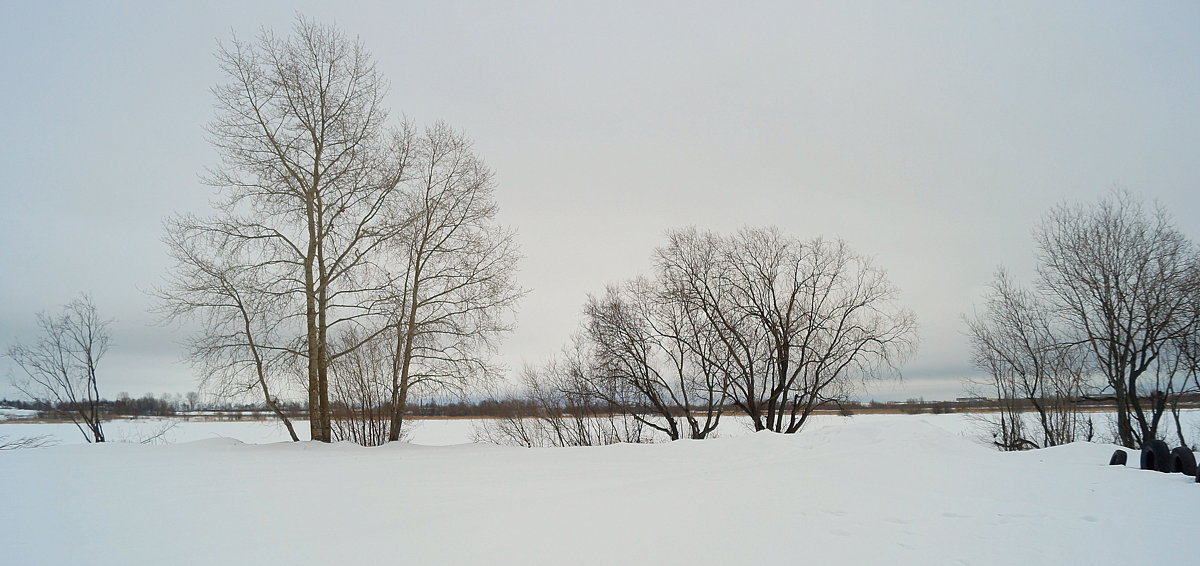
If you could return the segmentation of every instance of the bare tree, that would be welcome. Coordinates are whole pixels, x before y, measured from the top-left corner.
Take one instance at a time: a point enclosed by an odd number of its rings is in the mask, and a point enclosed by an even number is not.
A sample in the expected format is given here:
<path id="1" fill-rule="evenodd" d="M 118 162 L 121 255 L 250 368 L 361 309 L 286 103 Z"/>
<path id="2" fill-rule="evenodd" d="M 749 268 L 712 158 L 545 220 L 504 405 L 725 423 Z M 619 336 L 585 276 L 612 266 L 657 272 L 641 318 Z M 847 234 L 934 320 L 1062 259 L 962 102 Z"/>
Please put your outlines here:
<path id="1" fill-rule="evenodd" d="M 1200 258 L 1195 245 L 1173 225 L 1164 208 L 1146 209 L 1128 192 L 1119 192 L 1099 203 L 1083 206 L 1062 205 L 1051 212 L 1037 232 L 1040 285 L 1053 301 L 1059 314 L 1076 333 L 1075 339 L 1088 347 L 1096 370 L 1103 375 L 1117 402 L 1117 431 L 1119 443 L 1134 448 L 1160 435 L 1159 426 L 1171 389 L 1160 380 L 1165 377 L 1158 365 L 1172 344 L 1195 334 L 1200 321 L 1193 303 L 1200 290 Z M 1157 383 L 1146 383 L 1152 377 L 1160 378 Z"/>
<path id="2" fill-rule="evenodd" d="M 1083 415 L 1077 404 L 1087 390 L 1087 356 L 1082 347 L 1066 338 L 1049 306 L 1035 294 L 1018 287 L 1002 269 L 997 274 L 988 293 L 986 311 L 967 319 L 975 366 L 988 373 L 990 381 L 988 385 L 999 406 L 999 413 L 983 417 L 992 430 L 994 444 L 1003 450 L 1020 450 L 1060 445 L 1088 438 L 1093 430 L 1090 420 Z M 1026 411 L 1032 411 L 1036 418 L 1036 428 L 1031 431 L 1025 418 Z"/>
<path id="3" fill-rule="evenodd" d="M 705 319 L 722 346 L 719 359 L 709 360 L 723 367 L 731 401 L 750 416 L 756 429 L 792 433 L 800 429 L 815 409 L 844 402 L 858 380 L 876 377 L 894 369 L 915 348 L 915 323 L 912 313 L 896 304 L 897 292 L 881 270 L 850 250 L 844 242 L 818 239 L 803 242 L 784 236 L 779 230 L 748 228 L 728 237 L 689 229 L 670 232 L 668 245 L 657 251 L 659 269 L 672 290 Z"/>
<path id="4" fill-rule="evenodd" d="M 57 314 L 38 313 L 37 320 L 41 334 L 34 343 L 27 345 L 16 343 L 7 350 L 7 354 L 21 371 L 21 376 L 13 378 L 13 385 L 32 400 L 49 405 L 67 413 L 88 442 L 105 442 L 96 368 L 110 346 L 109 320 L 102 319 L 90 297 L 83 295 L 63 306 Z"/>
<path id="5" fill-rule="evenodd" d="M 523 293 L 512 282 L 518 255 L 511 232 L 496 226 L 492 175 L 461 134 L 440 123 L 418 135 L 407 125 L 388 131 L 381 101 L 387 87 L 364 48 L 334 29 L 298 19 L 292 38 L 281 38 L 265 32 L 253 45 L 235 40 L 217 53 L 228 82 L 214 89 L 219 111 L 208 132 L 223 161 L 207 180 L 224 191 L 213 218 L 182 217 L 169 224 L 169 243 L 176 247 L 202 241 L 206 247 L 176 254 L 187 277 L 163 294 L 176 298 L 195 287 L 195 265 L 220 265 L 237 274 L 233 289 L 246 303 L 269 308 L 271 316 L 261 319 L 255 347 L 245 350 L 246 331 L 237 344 L 250 358 L 283 362 L 302 361 L 313 440 L 329 441 L 334 437 L 330 386 L 339 359 L 344 357 L 343 412 L 358 406 L 357 416 L 374 419 L 378 410 L 388 411 L 387 439 L 399 439 L 408 392 L 412 387 L 461 388 L 467 378 L 494 373 L 487 359 L 498 335 L 510 327 L 503 315 Z M 356 355 L 362 347 L 364 356 L 387 356 L 391 370 L 375 377 L 356 374 L 383 361 Z M 204 311 L 225 306 L 185 298 L 181 301 Z M 230 335 L 222 332 L 210 325 L 207 338 Z M 386 383 L 382 391 L 361 388 Z M 362 413 L 369 396 L 372 412 Z M 385 337 L 391 350 L 377 345 Z"/>
<path id="6" fill-rule="evenodd" d="M 516 286 L 514 276 L 519 255 L 511 231 L 497 226 L 492 173 L 474 153 L 469 139 L 441 122 L 410 138 L 411 157 L 400 197 L 391 203 L 390 216 L 405 219 L 405 227 L 381 249 L 380 260 L 389 275 L 389 284 L 381 293 L 376 308 L 387 315 L 376 318 L 377 328 L 363 330 L 373 338 L 359 339 L 357 333 L 347 334 L 362 344 L 333 364 L 333 383 L 342 417 L 335 435 L 372 444 L 400 439 L 404 426 L 404 416 L 411 393 L 465 394 L 469 385 L 499 374 L 490 361 L 500 335 L 512 328 L 508 314 L 524 291 Z"/>
<path id="7" fill-rule="evenodd" d="M 406 227 L 404 220 L 391 216 L 407 160 L 407 130 L 386 130 L 387 113 L 381 105 L 387 87 L 364 46 L 335 29 L 298 18 L 292 36 L 284 38 L 265 31 L 255 42 L 230 41 L 216 52 L 226 82 L 214 88 L 217 115 L 208 128 L 210 141 L 221 155 L 221 164 L 207 175 L 207 182 L 221 191 L 211 218 L 182 217 L 173 223 L 172 241 L 207 241 L 209 248 L 195 253 L 211 263 L 219 256 L 238 258 L 239 292 L 266 296 L 286 310 L 276 326 L 281 342 L 257 344 L 260 350 L 283 353 L 302 361 L 312 440 L 330 441 L 329 365 L 360 345 L 337 340 L 340 333 L 382 314 L 375 307 L 390 279 L 378 262 L 378 250 Z"/>
<path id="8" fill-rule="evenodd" d="M 386 251 L 397 268 L 388 299 L 394 350 L 392 357 L 390 440 L 398 440 L 410 391 L 417 388 L 440 392 L 461 392 L 472 378 L 489 378 L 497 373 L 489 359 L 499 336 L 511 329 L 511 319 L 506 316 L 525 292 L 515 284 L 516 264 L 521 257 L 510 230 L 497 226 L 493 176 L 464 135 L 441 123 L 427 129 L 413 144 L 411 172 L 397 216 L 407 219 L 406 227 Z"/>
<path id="9" fill-rule="evenodd" d="M 617 406 L 649 427 L 660 431 L 673 441 L 681 438 L 704 439 L 718 427 L 726 399 L 724 374 L 716 362 L 715 342 L 697 313 L 658 281 L 638 278 L 618 287 L 612 285 L 602 297 L 590 296 L 585 306 L 585 336 L 592 345 L 594 369 L 588 381 L 593 395 Z"/>

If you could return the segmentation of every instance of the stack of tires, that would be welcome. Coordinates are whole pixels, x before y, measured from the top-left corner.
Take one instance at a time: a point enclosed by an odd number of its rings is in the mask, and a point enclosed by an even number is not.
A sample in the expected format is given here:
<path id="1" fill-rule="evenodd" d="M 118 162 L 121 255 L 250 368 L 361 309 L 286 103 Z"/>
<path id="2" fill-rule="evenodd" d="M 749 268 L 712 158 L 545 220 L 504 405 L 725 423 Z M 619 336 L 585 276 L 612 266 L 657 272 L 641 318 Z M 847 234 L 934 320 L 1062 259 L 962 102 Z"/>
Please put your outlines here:
<path id="1" fill-rule="evenodd" d="M 1153 470 L 1165 473 L 1182 473 L 1196 478 L 1196 482 L 1200 484 L 1200 477 L 1197 473 L 1197 462 L 1194 454 L 1189 448 L 1181 446 L 1172 450 L 1163 440 L 1151 440 L 1143 445 L 1141 452 L 1140 468 L 1146 470 Z M 1110 461 L 1110 465 L 1124 465 L 1126 460 L 1126 453 L 1122 450 L 1117 450 Z"/>

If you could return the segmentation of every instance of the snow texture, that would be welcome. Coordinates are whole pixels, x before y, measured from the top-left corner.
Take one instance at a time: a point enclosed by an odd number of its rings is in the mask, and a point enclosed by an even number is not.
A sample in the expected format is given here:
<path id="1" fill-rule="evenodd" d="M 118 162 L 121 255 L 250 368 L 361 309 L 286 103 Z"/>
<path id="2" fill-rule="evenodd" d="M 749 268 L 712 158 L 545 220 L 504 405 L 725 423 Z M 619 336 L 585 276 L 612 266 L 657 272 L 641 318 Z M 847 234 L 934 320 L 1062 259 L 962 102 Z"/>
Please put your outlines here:
<path id="1" fill-rule="evenodd" d="M 525 449 L 480 445 L 437 447 L 402 444 L 367 449 L 351 444 L 284 443 L 252 445 L 226 437 L 165 446 L 124 444 L 72 445 L 0 453 L 0 482 L 7 511 L 0 520 L 6 563 L 67 564 L 343 564 L 368 562 L 419 564 L 729 564 L 805 562 L 843 564 L 1124 564 L 1154 556 L 1156 561 L 1192 560 L 1195 551 L 1188 545 L 1200 505 L 1200 487 L 1188 477 L 1106 465 L 1114 445 L 1080 444 L 1023 453 L 1000 453 L 943 426 L 964 421 L 929 416 L 874 416 L 826 419 L 798 436 L 759 433 L 701 441 L 585 448 Z"/>

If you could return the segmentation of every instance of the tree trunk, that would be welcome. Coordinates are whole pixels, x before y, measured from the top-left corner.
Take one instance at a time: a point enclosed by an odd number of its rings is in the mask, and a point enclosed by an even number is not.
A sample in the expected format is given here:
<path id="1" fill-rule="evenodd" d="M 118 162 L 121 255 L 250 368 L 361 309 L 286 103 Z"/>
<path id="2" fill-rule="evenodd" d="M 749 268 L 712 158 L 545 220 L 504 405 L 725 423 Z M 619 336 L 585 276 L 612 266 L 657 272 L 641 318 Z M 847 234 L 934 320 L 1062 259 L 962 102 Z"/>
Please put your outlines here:
<path id="1" fill-rule="evenodd" d="M 400 437 L 403 415 L 406 408 L 413 351 L 413 343 L 416 333 L 416 323 L 421 271 L 419 265 L 414 272 L 412 290 L 409 299 L 409 309 L 406 315 L 402 354 L 400 362 L 400 372 L 399 387 L 393 404 L 391 425 L 388 435 L 388 441 L 398 441 Z"/>

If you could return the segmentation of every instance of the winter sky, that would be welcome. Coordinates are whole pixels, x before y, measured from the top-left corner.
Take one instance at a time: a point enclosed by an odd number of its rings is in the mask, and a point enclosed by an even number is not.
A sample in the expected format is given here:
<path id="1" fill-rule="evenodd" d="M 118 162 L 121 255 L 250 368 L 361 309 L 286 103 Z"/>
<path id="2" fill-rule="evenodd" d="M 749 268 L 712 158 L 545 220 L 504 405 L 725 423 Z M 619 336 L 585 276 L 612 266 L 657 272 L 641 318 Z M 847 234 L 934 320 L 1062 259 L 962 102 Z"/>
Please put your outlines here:
<path id="1" fill-rule="evenodd" d="M 746 225 L 777 225 L 797 237 L 841 237 L 885 268 L 920 321 L 920 351 L 904 368 L 904 383 L 872 388 L 875 399 L 950 398 L 961 395 L 960 377 L 974 375 L 960 316 L 975 308 L 996 267 L 1006 265 L 1021 279 L 1033 275 L 1032 229 L 1048 208 L 1063 201 L 1091 201 L 1120 186 L 1168 206 L 1185 232 L 1200 236 L 1200 5 L 1193 3 L 662 2 L 369 2 L 0 2 L 0 192 L 0 348 L 33 335 L 34 315 L 88 291 L 104 314 L 115 319 L 113 348 L 101 368 L 102 395 L 185 392 L 196 388 L 177 343 L 187 329 L 157 326 L 146 291 L 159 283 L 169 265 L 160 237 L 162 219 L 176 211 L 205 212 L 212 193 L 197 176 L 216 161 L 201 129 L 212 114 L 209 88 L 221 80 L 212 53 L 219 39 L 253 36 L 261 26 L 287 32 L 297 12 L 362 38 L 392 83 L 388 107 L 420 124 L 442 119 L 474 138 L 478 152 L 496 171 L 502 223 L 516 227 L 524 254 L 520 282 L 532 290 L 519 309 L 519 328 L 503 345 L 502 360 L 513 368 L 542 361 L 568 341 L 587 293 L 649 270 L 651 252 L 669 228 L 691 225 L 728 232 Z M 4 359 L 0 364 L 0 397 L 14 395 L 6 376 L 15 369 Z"/>

